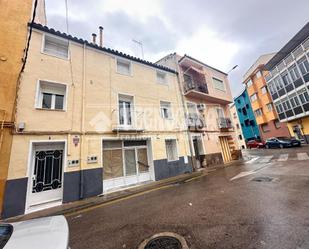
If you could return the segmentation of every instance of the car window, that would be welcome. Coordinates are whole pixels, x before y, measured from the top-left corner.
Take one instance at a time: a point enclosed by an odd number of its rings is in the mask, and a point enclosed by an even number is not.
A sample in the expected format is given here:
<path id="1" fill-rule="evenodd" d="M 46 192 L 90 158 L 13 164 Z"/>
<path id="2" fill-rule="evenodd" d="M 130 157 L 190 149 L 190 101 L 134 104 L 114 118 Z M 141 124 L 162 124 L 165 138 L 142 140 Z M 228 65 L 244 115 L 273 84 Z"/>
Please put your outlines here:
<path id="1" fill-rule="evenodd" d="M 11 236 L 13 232 L 13 226 L 9 224 L 1 224 L 0 227 L 0 247 L 1 249 L 4 248 L 4 247 L 8 241 Z"/>

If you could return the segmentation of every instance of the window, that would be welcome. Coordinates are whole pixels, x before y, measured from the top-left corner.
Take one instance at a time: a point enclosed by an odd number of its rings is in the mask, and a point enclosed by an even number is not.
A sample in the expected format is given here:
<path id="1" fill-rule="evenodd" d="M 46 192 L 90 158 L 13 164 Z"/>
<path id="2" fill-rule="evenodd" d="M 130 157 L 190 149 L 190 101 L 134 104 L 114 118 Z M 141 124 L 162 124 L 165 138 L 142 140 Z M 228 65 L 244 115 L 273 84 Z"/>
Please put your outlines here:
<path id="1" fill-rule="evenodd" d="M 272 103 L 268 103 L 266 106 L 269 112 L 273 110 L 273 106 Z"/>
<path id="2" fill-rule="evenodd" d="M 213 78 L 213 84 L 214 88 L 222 91 L 225 91 L 225 86 L 223 81 L 216 78 Z"/>
<path id="3" fill-rule="evenodd" d="M 237 130 L 238 129 L 240 129 L 240 127 L 238 123 L 236 125 Z"/>
<path id="4" fill-rule="evenodd" d="M 126 126 L 131 126 L 133 122 L 132 123 L 133 115 L 133 96 L 119 95 L 118 106 L 119 104 L 119 125 Z"/>
<path id="5" fill-rule="evenodd" d="M 44 81 L 39 81 L 39 90 L 36 105 L 37 108 L 56 110 L 64 110 L 66 105 L 66 85 L 57 83 L 53 83 Z"/>
<path id="6" fill-rule="evenodd" d="M 267 92 L 267 87 L 265 86 L 264 85 L 261 89 L 261 93 L 264 94 L 268 93 Z"/>
<path id="7" fill-rule="evenodd" d="M 249 87 L 252 86 L 253 83 L 251 79 L 249 79 L 246 84 L 248 88 Z"/>
<path id="8" fill-rule="evenodd" d="M 285 72 L 281 75 L 284 85 L 286 86 L 290 84 L 291 83 L 292 83 L 289 76 L 287 72 Z"/>
<path id="9" fill-rule="evenodd" d="M 165 140 L 166 151 L 167 157 L 167 161 L 174 161 L 178 160 L 178 155 L 177 148 L 176 139 L 169 139 Z"/>
<path id="10" fill-rule="evenodd" d="M 224 110 L 220 107 L 221 108 L 217 108 L 217 114 L 218 118 L 224 118 L 225 117 L 224 112 Z"/>
<path id="11" fill-rule="evenodd" d="M 274 82 L 270 82 L 268 85 L 269 90 L 271 94 L 274 94 L 275 93 L 275 89 L 273 83 Z"/>
<path id="12" fill-rule="evenodd" d="M 68 58 L 68 54 L 69 54 L 68 50 L 69 48 L 69 44 L 68 40 L 62 39 L 54 36 L 46 35 L 44 37 L 44 41 L 43 52 L 48 54 L 63 58 Z"/>
<path id="13" fill-rule="evenodd" d="M 297 65 L 294 65 L 292 66 L 288 69 L 292 78 L 293 81 L 295 81 L 300 78 L 300 75 L 298 70 L 296 66 Z"/>
<path id="14" fill-rule="evenodd" d="M 297 96 L 296 97 L 294 93 L 293 95 L 290 96 L 290 102 L 293 108 L 300 106 L 300 104 L 299 100 Z"/>
<path id="15" fill-rule="evenodd" d="M 302 101 L 300 102 L 304 104 L 308 102 L 309 102 L 309 95 L 307 91 L 306 91 L 302 93 L 301 93 L 298 95 L 300 100 Z"/>
<path id="16" fill-rule="evenodd" d="M 164 72 L 160 71 L 156 71 L 157 82 L 161 84 L 167 84 L 167 74 Z"/>
<path id="17" fill-rule="evenodd" d="M 281 128 L 281 124 L 279 120 L 277 118 L 275 121 L 274 119 L 274 124 L 277 129 Z"/>
<path id="18" fill-rule="evenodd" d="M 262 76 L 261 71 L 259 71 L 256 73 L 256 77 L 259 78 Z"/>
<path id="19" fill-rule="evenodd" d="M 262 131 L 265 132 L 269 132 L 270 130 L 268 124 L 262 124 L 261 127 Z"/>
<path id="20" fill-rule="evenodd" d="M 283 85 L 280 77 L 278 75 L 274 80 L 274 82 L 275 86 L 278 91 L 283 88 Z"/>
<path id="21" fill-rule="evenodd" d="M 171 108 L 171 104 L 170 102 L 160 101 L 161 117 L 165 119 L 171 119 L 172 117 Z"/>
<path id="22" fill-rule="evenodd" d="M 123 60 L 118 58 L 117 61 L 117 72 L 124 75 L 131 75 L 131 62 L 126 60 Z"/>
<path id="23" fill-rule="evenodd" d="M 241 134 L 240 136 L 239 134 L 238 139 L 241 140 L 243 139 Z"/>
<path id="24" fill-rule="evenodd" d="M 276 104 L 276 109 L 278 114 L 279 112 L 279 114 L 284 112 L 282 104 Z"/>
<path id="25" fill-rule="evenodd" d="M 258 108 L 255 112 L 255 114 L 258 118 L 258 116 L 262 116 L 263 114 L 261 107 L 259 110 Z"/>
<path id="26" fill-rule="evenodd" d="M 309 63 L 306 58 L 307 57 L 304 57 L 302 58 L 297 62 L 299 66 L 300 70 L 303 75 L 307 74 L 309 71 Z"/>
<path id="27" fill-rule="evenodd" d="M 253 102 L 257 100 L 257 94 L 256 93 L 250 96 L 251 102 Z"/>

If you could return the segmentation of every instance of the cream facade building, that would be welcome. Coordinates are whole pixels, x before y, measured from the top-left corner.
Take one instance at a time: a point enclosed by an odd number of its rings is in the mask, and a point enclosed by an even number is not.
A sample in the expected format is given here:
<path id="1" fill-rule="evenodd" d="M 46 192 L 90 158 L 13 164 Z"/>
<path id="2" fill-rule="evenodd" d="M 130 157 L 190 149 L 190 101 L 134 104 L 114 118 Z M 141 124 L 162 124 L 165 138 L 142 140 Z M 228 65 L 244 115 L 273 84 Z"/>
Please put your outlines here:
<path id="1" fill-rule="evenodd" d="M 67 35 L 37 24 L 32 24 L 33 31 L 26 65 L 18 91 L 16 118 L 16 130 L 13 135 L 11 155 L 8 172 L 8 184 L 6 190 L 3 216 L 8 217 L 30 212 L 56 205 L 98 195 L 108 191 L 138 183 L 153 181 L 192 171 L 190 147 L 176 71 L 160 65 L 155 64 Z M 216 137 L 222 133 L 206 134 L 205 151 L 211 153 L 221 153 L 220 141 L 210 139 L 210 135 Z M 227 95 L 227 103 L 231 97 Z M 222 109 L 224 113 L 228 109 Z"/>
<path id="2" fill-rule="evenodd" d="M 247 148 L 245 139 L 242 132 L 241 125 L 239 120 L 238 113 L 234 102 L 230 106 L 230 112 L 231 114 L 233 127 L 235 128 L 235 139 L 237 146 L 239 150 Z"/>
<path id="3" fill-rule="evenodd" d="M 179 75 L 179 84 L 185 109 L 187 126 L 190 132 L 190 140 L 192 155 L 194 159 L 194 164 L 196 168 L 204 167 L 229 162 L 239 154 L 238 149 L 235 144 L 235 134 L 230 115 L 229 104 L 233 102 L 227 74 L 200 61 L 187 55 L 181 56 L 174 53 L 161 58 L 157 63 L 173 69 L 177 71 Z"/>

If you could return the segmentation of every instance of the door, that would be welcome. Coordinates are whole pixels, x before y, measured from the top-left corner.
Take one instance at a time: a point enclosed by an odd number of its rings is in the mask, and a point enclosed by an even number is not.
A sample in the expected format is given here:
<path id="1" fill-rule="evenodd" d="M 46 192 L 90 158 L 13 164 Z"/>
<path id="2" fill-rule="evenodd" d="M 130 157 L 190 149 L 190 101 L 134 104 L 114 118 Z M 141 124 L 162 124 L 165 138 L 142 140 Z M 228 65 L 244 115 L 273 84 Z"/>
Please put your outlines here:
<path id="1" fill-rule="evenodd" d="M 195 137 L 193 139 L 193 144 L 195 156 L 196 164 L 197 168 L 201 168 L 200 156 L 199 149 L 198 139 L 199 138 Z"/>
<path id="2" fill-rule="evenodd" d="M 30 199 L 29 206 L 32 206 L 50 202 L 62 200 L 63 178 L 64 147 L 64 144 L 59 143 L 55 144 L 38 144 L 33 146 L 33 150 L 31 170 Z"/>

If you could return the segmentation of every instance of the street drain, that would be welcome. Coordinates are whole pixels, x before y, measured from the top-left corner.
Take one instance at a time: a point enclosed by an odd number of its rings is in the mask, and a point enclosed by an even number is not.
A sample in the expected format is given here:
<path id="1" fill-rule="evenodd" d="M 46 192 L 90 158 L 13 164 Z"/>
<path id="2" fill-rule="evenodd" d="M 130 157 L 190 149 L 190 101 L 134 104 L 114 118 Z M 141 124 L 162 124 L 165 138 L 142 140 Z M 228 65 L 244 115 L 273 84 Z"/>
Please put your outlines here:
<path id="1" fill-rule="evenodd" d="M 169 232 L 165 232 L 157 234 L 156 234 L 142 242 L 138 248 L 139 249 L 188 249 L 187 243 L 183 237 L 177 234 Z"/>
<path id="2" fill-rule="evenodd" d="M 162 236 L 153 239 L 148 242 L 144 248 L 147 249 L 182 249 L 182 247 L 181 242 L 177 239 L 173 237 L 166 236 Z"/>
<path id="3" fill-rule="evenodd" d="M 266 177 L 260 176 L 262 177 L 256 177 L 252 179 L 252 181 L 261 182 L 269 182 L 273 181 L 273 178 L 271 177 Z"/>

